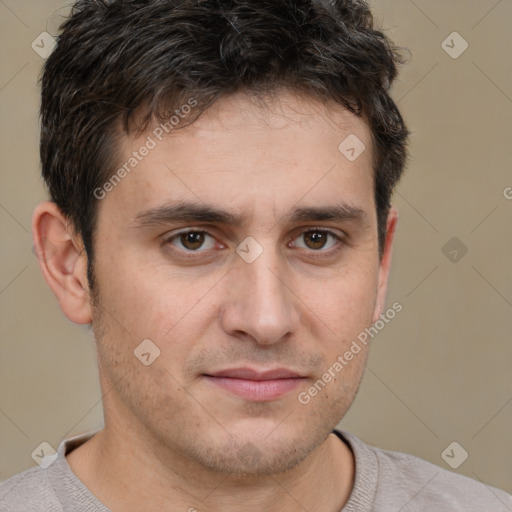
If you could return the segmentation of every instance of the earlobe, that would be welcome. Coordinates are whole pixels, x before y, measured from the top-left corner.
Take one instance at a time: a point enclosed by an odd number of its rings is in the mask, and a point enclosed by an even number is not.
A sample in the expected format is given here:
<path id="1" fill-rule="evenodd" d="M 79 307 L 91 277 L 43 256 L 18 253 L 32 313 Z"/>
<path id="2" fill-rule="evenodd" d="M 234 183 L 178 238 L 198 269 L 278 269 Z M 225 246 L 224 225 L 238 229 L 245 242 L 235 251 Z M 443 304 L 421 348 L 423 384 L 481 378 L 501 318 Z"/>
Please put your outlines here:
<path id="1" fill-rule="evenodd" d="M 34 241 L 34 252 L 37 256 L 42 273 L 47 283 L 55 295 L 64 314 L 72 321 L 78 324 L 88 324 L 92 320 L 89 288 L 87 278 L 87 256 L 79 238 L 72 233 L 68 220 L 62 213 L 55 203 L 47 201 L 37 205 L 32 218 L 32 233 Z"/>
<path id="2" fill-rule="evenodd" d="M 398 211 L 393 206 L 388 213 L 385 243 L 383 253 L 379 267 L 379 277 L 376 304 L 373 317 L 373 322 L 377 321 L 380 316 L 383 312 L 386 297 L 388 281 L 391 264 L 392 253 L 394 237 L 398 221 Z"/>

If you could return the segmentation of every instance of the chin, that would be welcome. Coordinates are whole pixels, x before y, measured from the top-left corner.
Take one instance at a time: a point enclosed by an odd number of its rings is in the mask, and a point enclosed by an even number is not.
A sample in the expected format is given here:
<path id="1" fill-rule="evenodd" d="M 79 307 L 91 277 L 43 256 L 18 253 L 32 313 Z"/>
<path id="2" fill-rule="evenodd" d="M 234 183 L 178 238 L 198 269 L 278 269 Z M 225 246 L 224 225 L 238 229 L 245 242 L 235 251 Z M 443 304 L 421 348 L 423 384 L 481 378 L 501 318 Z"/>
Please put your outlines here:
<path id="1" fill-rule="evenodd" d="M 201 452 L 195 460 L 210 471 L 227 474 L 237 477 L 245 478 L 252 477 L 266 477 L 288 471 L 300 464 L 315 447 L 297 446 L 295 442 L 285 445 L 281 442 L 279 447 L 267 446 L 257 442 L 247 441 L 246 442 L 230 443 L 230 447 L 221 447 L 217 450 L 213 447 Z"/>
<path id="2" fill-rule="evenodd" d="M 294 468 L 307 458 L 309 454 L 325 441 L 331 431 L 328 427 L 320 430 L 300 432 L 283 430 L 280 435 L 276 435 L 276 431 L 272 432 L 267 431 L 263 434 L 258 435 L 257 430 L 245 430 L 243 434 L 233 435 L 228 434 L 222 438 L 202 438 L 200 443 L 189 446 L 188 455 L 207 470 L 244 478 L 251 477 L 266 477 L 286 472 Z"/>

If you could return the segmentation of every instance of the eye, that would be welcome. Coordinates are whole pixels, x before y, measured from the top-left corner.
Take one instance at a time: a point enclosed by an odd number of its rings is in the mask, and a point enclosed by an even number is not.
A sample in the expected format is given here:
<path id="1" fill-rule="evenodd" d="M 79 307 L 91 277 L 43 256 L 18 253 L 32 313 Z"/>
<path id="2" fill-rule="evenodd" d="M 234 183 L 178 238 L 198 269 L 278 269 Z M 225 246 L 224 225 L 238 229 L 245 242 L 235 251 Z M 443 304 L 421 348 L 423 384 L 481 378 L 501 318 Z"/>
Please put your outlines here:
<path id="1" fill-rule="evenodd" d="M 341 242 L 341 238 L 334 233 L 327 230 L 314 229 L 303 232 L 292 243 L 294 246 L 305 249 L 309 249 L 314 251 L 329 252 L 329 250 L 337 245 L 337 242 Z M 297 243 L 297 240 L 302 241 Z M 300 243 L 304 240 L 305 243 Z"/>
<path id="2" fill-rule="evenodd" d="M 165 242 L 175 246 L 182 250 L 190 252 L 199 252 L 198 249 L 205 250 L 214 248 L 215 244 L 215 240 L 211 235 L 204 231 L 186 231 L 174 235 L 166 240 Z"/>

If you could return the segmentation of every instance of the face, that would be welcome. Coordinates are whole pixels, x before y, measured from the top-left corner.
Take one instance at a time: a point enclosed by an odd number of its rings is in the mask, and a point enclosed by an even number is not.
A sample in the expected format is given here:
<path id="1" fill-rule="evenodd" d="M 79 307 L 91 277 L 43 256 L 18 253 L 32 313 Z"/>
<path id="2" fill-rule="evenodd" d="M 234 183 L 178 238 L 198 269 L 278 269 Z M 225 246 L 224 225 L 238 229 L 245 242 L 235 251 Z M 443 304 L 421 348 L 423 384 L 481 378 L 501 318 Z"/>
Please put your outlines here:
<path id="1" fill-rule="evenodd" d="M 155 454 L 176 454 L 219 472 L 261 474 L 276 473 L 294 467 L 324 440 L 345 414 L 356 395 L 368 353 L 365 346 L 340 370 L 333 369 L 337 360 L 378 316 L 377 303 L 383 301 L 385 275 L 379 261 L 370 133 L 364 122 L 341 109 L 284 92 L 265 106 L 241 94 L 219 101 L 193 124 L 159 140 L 151 131 L 137 139 L 125 136 L 120 147 L 120 167 L 151 138 L 156 144 L 100 202 L 95 244 L 94 274 L 99 294 L 93 317 L 104 397 L 105 421 L 135 432 Z M 355 135 L 367 148 L 352 162 L 337 148 L 348 135 Z"/>

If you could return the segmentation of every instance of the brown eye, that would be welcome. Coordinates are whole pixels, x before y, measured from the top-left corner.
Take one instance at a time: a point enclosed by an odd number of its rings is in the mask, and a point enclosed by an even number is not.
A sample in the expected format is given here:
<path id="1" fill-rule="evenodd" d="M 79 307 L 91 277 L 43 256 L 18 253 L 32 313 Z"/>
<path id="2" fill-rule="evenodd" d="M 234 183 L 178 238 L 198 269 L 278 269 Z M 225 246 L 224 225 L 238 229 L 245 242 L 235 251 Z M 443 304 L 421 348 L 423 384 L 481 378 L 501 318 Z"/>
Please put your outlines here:
<path id="1" fill-rule="evenodd" d="M 190 232 L 192 233 L 187 233 L 180 235 L 180 240 L 184 247 L 191 250 L 199 249 L 203 245 L 204 241 L 204 233 Z"/>
<path id="2" fill-rule="evenodd" d="M 325 252 L 335 246 L 336 242 L 340 240 L 340 238 L 332 232 L 323 230 L 311 230 L 304 232 L 294 241 L 294 245 L 301 248 L 309 249 L 315 251 L 319 251 L 325 248 Z M 296 241 L 305 241 L 301 244 Z"/>
<path id="3" fill-rule="evenodd" d="M 314 232 L 308 232 L 304 234 L 304 240 L 306 241 L 306 245 L 310 248 L 315 250 L 322 249 L 326 245 L 328 238 L 328 234 L 324 232 L 312 231 Z"/>
<path id="4" fill-rule="evenodd" d="M 206 232 L 202 231 L 187 231 L 175 235 L 168 240 L 169 243 L 183 250 L 188 251 L 196 252 L 200 249 L 205 250 L 213 248 L 215 244 L 214 238 Z"/>

